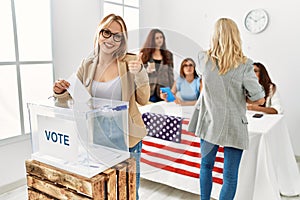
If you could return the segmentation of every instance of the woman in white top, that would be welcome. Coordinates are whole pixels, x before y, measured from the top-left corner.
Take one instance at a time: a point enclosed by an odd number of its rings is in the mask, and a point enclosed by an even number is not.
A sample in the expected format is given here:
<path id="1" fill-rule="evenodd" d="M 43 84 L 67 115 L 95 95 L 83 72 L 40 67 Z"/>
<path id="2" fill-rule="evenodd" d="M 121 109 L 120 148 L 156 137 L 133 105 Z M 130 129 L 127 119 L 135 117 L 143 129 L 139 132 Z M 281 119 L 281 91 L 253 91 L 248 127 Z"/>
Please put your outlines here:
<path id="1" fill-rule="evenodd" d="M 267 114 L 283 114 L 283 110 L 281 105 L 278 91 L 276 85 L 272 82 L 270 77 L 265 67 L 262 63 L 256 62 L 254 64 L 253 62 L 254 70 L 254 71 L 258 79 L 260 84 L 264 87 L 265 91 L 265 104 L 261 105 L 262 106 L 250 104 L 247 105 L 247 109 L 250 110 L 256 111 L 263 112 Z"/>
<path id="2" fill-rule="evenodd" d="M 128 40 L 128 34 L 126 25 L 122 17 L 113 14 L 109 14 L 103 18 L 97 27 L 94 42 L 94 49 L 93 53 L 82 61 L 77 71 L 77 77 L 83 84 L 92 97 L 103 98 L 113 100 L 120 100 L 129 102 L 128 113 L 128 130 L 126 133 L 119 124 L 116 115 L 112 116 L 108 116 L 104 115 L 95 117 L 93 135 L 93 141 L 94 143 L 111 147 L 121 150 L 127 147 L 124 140 L 120 139 L 120 134 L 124 134 L 124 138 L 129 137 L 129 151 L 132 157 L 136 158 L 136 199 L 139 199 L 138 193 L 140 178 L 140 161 L 142 146 L 142 138 L 147 135 L 146 128 L 139 110 L 136 104 L 144 105 L 148 102 L 150 95 L 149 79 L 146 70 L 142 65 L 141 56 L 134 55 L 127 52 Z M 53 87 L 54 95 L 58 102 L 64 105 L 67 100 L 71 98 L 67 90 L 70 84 L 67 80 L 59 80 L 55 82 Z M 107 134 L 109 132 L 112 134 Z"/>

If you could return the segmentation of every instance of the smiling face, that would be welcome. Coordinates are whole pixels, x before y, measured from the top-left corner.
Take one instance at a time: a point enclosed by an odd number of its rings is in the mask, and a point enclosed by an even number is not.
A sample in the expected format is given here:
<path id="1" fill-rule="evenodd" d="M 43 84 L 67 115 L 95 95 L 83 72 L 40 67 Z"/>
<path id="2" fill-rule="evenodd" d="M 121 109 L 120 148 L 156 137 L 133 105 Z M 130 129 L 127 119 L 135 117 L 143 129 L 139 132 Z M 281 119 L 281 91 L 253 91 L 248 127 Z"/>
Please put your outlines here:
<path id="1" fill-rule="evenodd" d="M 121 26 L 118 22 L 114 21 L 108 25 L 108 26 L 104 28 L 108 30 L 113 34 L 108 38 L 103 37 L 103 33 L 101 31 L 99 34 L 99 41 L 100 51 L 101 51 L 106 54 L 112 54 L 120 47 L 121 41 L 120 42 L 116 42 L 113 38 L 113 35 L 116 34 L 122 34 L 122 31 Z"/>

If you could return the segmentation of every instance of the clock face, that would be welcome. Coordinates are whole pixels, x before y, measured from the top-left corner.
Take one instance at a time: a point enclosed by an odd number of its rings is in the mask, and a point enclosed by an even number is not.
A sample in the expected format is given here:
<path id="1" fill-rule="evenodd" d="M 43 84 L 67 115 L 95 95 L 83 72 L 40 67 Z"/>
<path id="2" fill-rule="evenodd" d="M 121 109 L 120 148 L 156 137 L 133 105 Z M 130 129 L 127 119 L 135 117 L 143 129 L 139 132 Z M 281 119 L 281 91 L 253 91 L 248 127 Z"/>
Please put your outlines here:
<path id="1" fill-rule="evenodd" d="M 266 11 L 262 9 L 254 9 L 256 10 L 252 10 L 246 15 L 245 19 L 244 24 L 246 28 L 246 29 L 252 33 L 259 33 L 266 29 L 266 28 L 268 24 L 269 19 L 268 15 Z"/>

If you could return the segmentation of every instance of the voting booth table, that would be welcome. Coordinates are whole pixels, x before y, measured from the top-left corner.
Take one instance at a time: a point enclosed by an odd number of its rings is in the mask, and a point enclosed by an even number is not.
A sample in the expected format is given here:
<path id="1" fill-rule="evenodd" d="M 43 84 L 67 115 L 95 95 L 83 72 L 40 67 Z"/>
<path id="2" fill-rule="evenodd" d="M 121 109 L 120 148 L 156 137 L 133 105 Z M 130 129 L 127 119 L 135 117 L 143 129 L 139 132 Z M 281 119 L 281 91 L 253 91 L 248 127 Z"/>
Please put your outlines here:
<path id="1" fill-rule="evenodd" d="M 41 102 L 28 103 L 28 108 L 30 117 L 32 148 L 32 158 L 26 161 L 26 166 L 28 190 L 28 199 L 136 199 L 135 175 L 136 169 L 135 159 L 131 158 L 128 149 L 128 102 L 115 101 L 96 98 L 92 98 L 87 102 L 78 102 L 68 101 L 64 105 L 52 100 Z"/>

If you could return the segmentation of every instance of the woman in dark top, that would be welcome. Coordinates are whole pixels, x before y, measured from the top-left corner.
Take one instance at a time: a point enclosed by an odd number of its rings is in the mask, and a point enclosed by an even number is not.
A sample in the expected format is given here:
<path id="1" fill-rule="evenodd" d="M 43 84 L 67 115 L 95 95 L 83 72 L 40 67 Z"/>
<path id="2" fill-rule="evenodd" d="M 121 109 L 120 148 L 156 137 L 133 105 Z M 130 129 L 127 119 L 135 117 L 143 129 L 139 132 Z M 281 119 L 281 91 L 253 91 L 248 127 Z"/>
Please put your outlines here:
<path id="1" fill-rule="evenodd" d="M 263 112 L 267 114 L 283 114 L 283 109 L 280 102 L 280 96 L 276 86 L 275 83 L 272 82 L 270 77 L 265 66 L 262 63 L 256 62 L 254 64 L 253 62 L 254 70 L 254 71 L 259 81 L 259 82 L 263 87 L 265 91 L 265 102 L 264 104 L 260 106 L 252 104 L 247 104 L 247 109 L 250 110 L 256 111 Z"/>
<path id="2" fill-rule="evenodd" d="M 149 77 L 150 89 L 150 97 L 149 101 L 154 102 L 163 101 L 160 97 L 160 87 L 169 87 L 171 88 L 174 82 L 173 63 L 173 56 L 171 52 L 167 50 L 165 37 L 162 31 L 158 29 L 152 29 L 149 33 L 142 49 L 141 48 L 142 57 L 142 61 L 147 71 Z"/>

